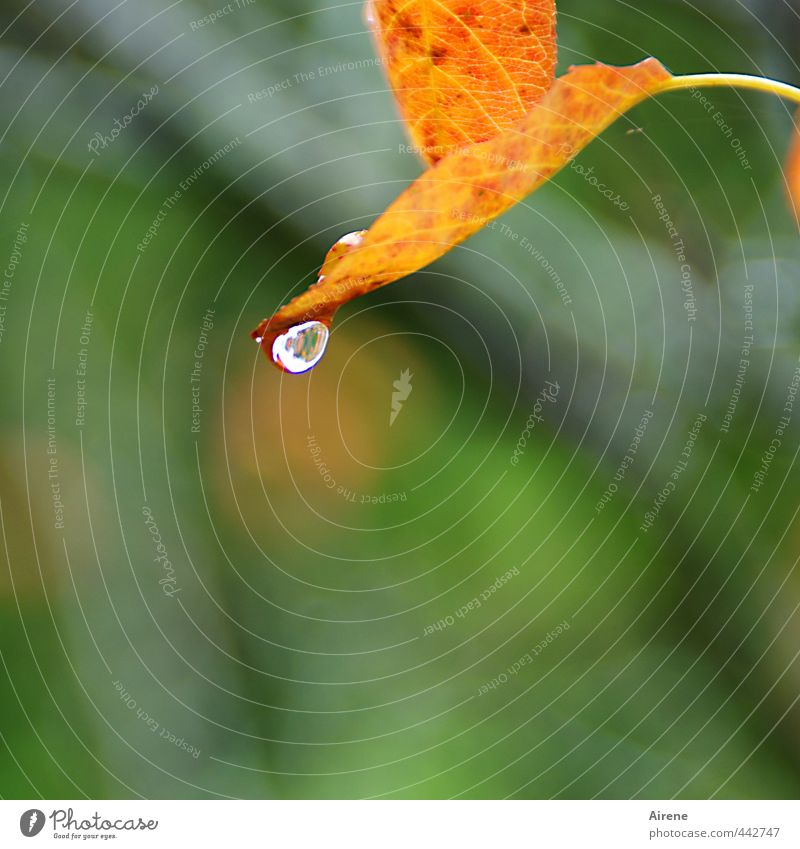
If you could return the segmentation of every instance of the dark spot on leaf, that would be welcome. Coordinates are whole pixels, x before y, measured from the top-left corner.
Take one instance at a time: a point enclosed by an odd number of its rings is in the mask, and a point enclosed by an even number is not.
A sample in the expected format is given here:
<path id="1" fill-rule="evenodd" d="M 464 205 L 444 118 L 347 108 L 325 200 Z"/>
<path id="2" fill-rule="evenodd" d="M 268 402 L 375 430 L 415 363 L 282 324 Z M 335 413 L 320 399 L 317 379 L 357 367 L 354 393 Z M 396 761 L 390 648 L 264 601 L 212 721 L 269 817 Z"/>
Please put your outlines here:
<path id="1" fill-rule="evenodd" d="M 401 14 L 396 18 L 395 27 L 396 29 L 402 32 L 404 39 L 417 39 L 421 37 L 422 33 L 422 28 L 414 23 L 411 17 L 405 14 Z"/>
<path id="2" fill-rule="evenodd" d="M 438 65 L 443 62 L 447 55 L 447 50 L 440 46 L 433 46 L 430 52 L 430 57 L 434 65 Z"/>

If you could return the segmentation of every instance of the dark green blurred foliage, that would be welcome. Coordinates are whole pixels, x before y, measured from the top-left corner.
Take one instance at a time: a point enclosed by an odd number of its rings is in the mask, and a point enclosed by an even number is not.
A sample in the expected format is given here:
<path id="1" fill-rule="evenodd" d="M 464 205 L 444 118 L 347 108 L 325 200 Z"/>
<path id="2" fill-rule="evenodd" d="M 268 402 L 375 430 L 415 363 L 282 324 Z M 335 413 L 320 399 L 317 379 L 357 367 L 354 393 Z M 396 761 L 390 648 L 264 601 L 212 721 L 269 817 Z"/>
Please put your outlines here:
<path id="1" fill-rule="evenodd" d="M 796 797 L 800 789 L 798 498 L 795 480 L 800 414 L 797 407 L 759 492 L 750 489 L 777 427 L 800 355 L 797 233 L 783 202 L 781 163 L 792 125 L 790 109 L 763 96 L 714 90 L 713 100 L 748 156 L 747 170 L 720 128 L 689 93 L 647 103 L 616 124 L 578 159 L 629 204 L 623 213 L 572 168 L 431 268 L 342 310 L 324 363 L 309 377 L 284 379 L 255 351 L 247 332 L 265 315 L 311 282 L 328 246 L 345 232 L 365 227 L 418 172 L 362 21 L 361 6 L 259 0 L 202 27 L 193 27 L 215 4 L 44 0 L 30 8 L 8 1 L 2 13 L 3 104 L 0 181 L 4 269 L 22 222 L 29 232 L 11 287 L 0 353 L 4 365 L 0 494 L 2 508 L 0 790 L 5 797 L 353 797 L 357 796 Z M 624 64 L 654 54 L 676 73 L 722 70 L 761 73 L 798 83 L 798 18 L 791 4 L 562 1 L 560 7 L 560 65 L 597 60 Z M 654 206 L 658 194 L 684 241 L 697 317 L 689 322 L 673 243 Z M 707 415 L 684 472 L 649 530 L 640 525 L 675 468 L 698 413 Z M 721 431 L 742 356 L 746 286 L 752 286 L 753 344 L 732 423 Z M 546 379 L 560 382 L 559 396 L 527 438 L 518 466 L 509 461 Z M 55 440 L 65 528 L 54 528 L 47 379 L 55 386 Z M 633 463 L 606 507 L 597 509 L 646 410 L 654 413 Z M 88 142 L 112 128 L 154 84 L 160 91 L 113 142 L 94 155 Z M 191 381 L 204 315 L 214 310 L 199 377 L 200 427 L 193 432 Z M 170 598 L 145 519 L 151 509 L 180 589 Z M 200 165 L 217 156 L 164 216 L 143 252 L 137 249 L 162 206 Z M 407 368 L 415 386 L 394 426 L 388 427 L 393 382 Z M 566 620 L 571 626 L 504 683 L 487 688 Z M 86 347 L 86 422 L 76 426 L 77 374 Z M 466 617 L 455 614 L 510 569 L 518 572 Z M 87 311 L 93 315 L 90 342 L 80 342 Z M 520 245 L 523 238 L 542 249 L 543 262 Z"/>

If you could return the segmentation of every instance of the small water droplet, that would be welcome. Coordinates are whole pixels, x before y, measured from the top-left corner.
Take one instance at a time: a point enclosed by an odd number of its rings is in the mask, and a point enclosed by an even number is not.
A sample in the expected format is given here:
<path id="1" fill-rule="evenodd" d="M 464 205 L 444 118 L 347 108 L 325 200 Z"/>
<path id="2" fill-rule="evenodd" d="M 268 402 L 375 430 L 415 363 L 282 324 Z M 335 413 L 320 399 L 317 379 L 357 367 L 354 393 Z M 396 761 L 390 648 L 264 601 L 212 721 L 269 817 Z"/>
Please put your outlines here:
<path id="1" fill-rule="evenodd" d="M 316 285 L 320 285 L 338 262 L 362 244 L 367 233 L 367 230 L 360 230 L 343 235 L 332 247 L 327 254 L 318 275 L 318 279 Z"/>
<path id="2" fill-rule="evenodd" d="M 329 336 L 329 329 L 327 325 L 319 321 L 307 321 L 277 335 L 272 344 L 272 357 L 276 365 L 286 371 L 293 374 L 299 374 L 310 370 L 319 362 L 325 352 Z"/>

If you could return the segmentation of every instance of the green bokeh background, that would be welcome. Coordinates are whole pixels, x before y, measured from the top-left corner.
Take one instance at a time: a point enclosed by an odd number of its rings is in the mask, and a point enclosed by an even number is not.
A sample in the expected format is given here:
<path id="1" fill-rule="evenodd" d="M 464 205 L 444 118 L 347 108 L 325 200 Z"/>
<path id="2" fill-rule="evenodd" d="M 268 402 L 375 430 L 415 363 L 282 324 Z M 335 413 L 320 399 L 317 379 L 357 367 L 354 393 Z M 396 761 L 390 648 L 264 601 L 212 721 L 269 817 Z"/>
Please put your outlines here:
<path id="1" fill-rule="evenodd" d="M 345 232 L 365 227 L 418 172 L 365 28 L 360 3 L 254 0 L 204 28 L 191 25 L 224 3 L 6 1 L 0 14 L 2 257 L 5 270 L 22 223 L 28 231 L 9 291 L 1 342 L 0 793 L 5 797 L 732 797 L 796 798 L 800 789 L 800 592 L 796 470 L 800 408 L 795 411 L 759 492 L 750 487 L 774 436 L 800 355 L 800 242 L 783 198 L 781 163 L 792 127 L 791 108 L 764 96 L 715 89 L 708 95 L 747 153 L 746 170 L 719 126 L 689 93 L 668 95 L 633 110 L 578 157 L 630 205 L 622 213 L 572 168 L 432 267 L 342 309 L 324 362 L 308 377 L 284 378 L 260 356 L 247 335 L 257 321 L 312 281 L 327 248 Z M 622 64 L 655 54 L 675 73 L 734 70 L 800 82 L 798 7 L 785 2 L 563 0 L 559 5 L 560 66 L 598 60 Z M 651 197 L 660 194 L 685 243 L 698 316 L 688 322 L 679 264 Z M 699 413 L 708 416 L 685 470 L 649 531 L 640 525 L 675 467 Z M 731 427 L 720 430 L 738 378 L 747 285 L 753 285 L 753 348 Z M 144 251 L 136 250 L 163 203 L 199 165 L 239 140 L 183 192 Z M 596 509 L 647 409 L 654 413 L 634 460 L 607 507 Z M 527 439 L 518 466 L 509 461 L 546 379 L 561 389 Z M 95 156 L 87 146 L 94 133 L 107 134 L 154 84 L 160 91 L 115 140 Z M 176 594 L 168 598 L 143 511 L 150 508 L 173 567 Z M 200 427 L 193 432 L 191 377 L 204 314 L 214 311 L 199 375 Z M 566 620 L 571 625 L 507 682 L 485 690 Z M 407 368 L 414 389 L 390 428 L 392 385 Z M 77 426 L 77 368 L 86 348 L 86 422 Z M 455 613 L 511 569 L 513 577 L 466 617 Z M 56 460 L 65 527 L 57 528 L 48 471 Z M 523 236 L 542 251 L 551 272 L 519 244 Z M 90 341 L 80 341 L 87 310 L 93 317 Z M 48 433 L 48 378 L 56 390 Z M 570 294 L 564 305 L 552 274 Z"/>

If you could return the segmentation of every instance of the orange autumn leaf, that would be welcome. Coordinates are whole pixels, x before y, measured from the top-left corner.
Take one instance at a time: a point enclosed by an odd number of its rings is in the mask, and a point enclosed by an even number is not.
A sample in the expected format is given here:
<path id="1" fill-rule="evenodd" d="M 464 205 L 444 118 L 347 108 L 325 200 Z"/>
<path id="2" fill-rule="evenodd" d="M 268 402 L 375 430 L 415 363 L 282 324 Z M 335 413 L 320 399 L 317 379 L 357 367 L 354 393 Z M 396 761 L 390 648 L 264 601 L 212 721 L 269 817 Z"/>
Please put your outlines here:
<path id="1" fill-rule="evenodd" d="M 786 160 L 784 171 L 787 190 L 788 205 L 800 227 L 800 109 L 795 115 L 795 126 Z"/>
<path id="2" fill-rule="evenodd" d="M 545 94 L 554 80 L 556 57 L 555 0 L 370 0 L 366 14 L 374 30 L 377 46 L 412 141 L 425 162 L 434 163 L 461 147 L 485 141 L 516 125 Z"/>
<path id="3" fill-rule="evenodd" d="M 461 149 L 433 166 L 408 187 L 367 230 L 345 237 L 330 251 L 318 282 L 258 326 L 253 335 L 274 360 L 276 348 L 282 353 L 285 340 L 289 357 L 305 346 L 305 354 L 322 356 L 328 331 L 314 327 L 284 340 L 284 331 L 300 326 L 322 324 L 328 326 L 335 310 L 344 303 L 428 265 L 547 181 L 620 115 L 658 90 L 672 76 L 656 59 L 648 59 L 632 67 L 618 68 L 599 64 L 574 68 L 556 82 L 539 104 L 513 128 L 488 141 Z"/>

